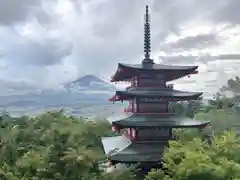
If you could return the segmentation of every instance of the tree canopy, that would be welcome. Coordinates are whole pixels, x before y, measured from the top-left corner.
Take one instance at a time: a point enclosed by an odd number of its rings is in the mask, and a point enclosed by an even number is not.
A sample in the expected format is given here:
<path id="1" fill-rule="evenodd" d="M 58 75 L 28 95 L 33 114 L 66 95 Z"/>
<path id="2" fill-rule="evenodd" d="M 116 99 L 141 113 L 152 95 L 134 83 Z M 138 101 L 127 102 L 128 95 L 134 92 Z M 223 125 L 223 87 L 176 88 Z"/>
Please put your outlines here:
<path id="1" fill-rule="evenodd" d="M 104 174 L 99 167 L 99 161 L 105 159 L 102 149 L 100 137 L 112 135 L 110 124 L 105 121 L 87 121 L 74 117 L 70 117 L 64 116 L 62 112 L 48 112 L 37 117 L 31 117 L 12 118 L 7 115 L 1 117 L 0 126 L 0 140 L 1 144 L 0 155 L 0 172 L 1 176 L 9 180 L 28 180 L 32 179 L 37 180 L 53 179 L 66 180 L 89 179 L 104 179 L 105 176 L 108 180 L 111 177 Z"/>
<path id="2" fill-rule="evenodd" d="M 111 130 L 111 126 L 107 121 L 101 120 L 97 120 L 93 121 L 71 116 L 67 116 L 61 111 L 56 111 L 52 112 L 48 112 L 36 117 L 30 117 L 26 116 L 18 118 L 14 118 L 6 114 L 0 115 L 0 179 L 13 180 L 114 180 L 130 180 L 137 179 L 135 172 L 130 169 L 124 172 L 118 171 L 111 173 L 105 173 L 101 165 L 106 160 L 100 139 L 102 137 L 115 135 Z M 173 107 L 179 115 L 186 115 L 201 120 L 210 120 L 214 134 L 210 145 L 199 131 L 181 129 L 174 132 L 179 136 L 179 140 L 170 142 L 169 147 L 166 147 L 164 155 L 164 170 L 153 170 L 144 178 L 147 180 L 196 180 L 200 179 L 219 180 L 240 179 L 240 140 L 236 131 L 232 127 L 239 124 L 239 110 L 238 106 L 239 78 L 229 80 L 227 87 L 222 88 L 217 95 L 218 97 L 207 106 L 198 101 L 192 101 L 188 103 L 173 104 Z M 230 91 L 234 92 L 232 97 L 226 97 L 226 91 Z M 231 100 L 232 105 L 228 106 Z"/>

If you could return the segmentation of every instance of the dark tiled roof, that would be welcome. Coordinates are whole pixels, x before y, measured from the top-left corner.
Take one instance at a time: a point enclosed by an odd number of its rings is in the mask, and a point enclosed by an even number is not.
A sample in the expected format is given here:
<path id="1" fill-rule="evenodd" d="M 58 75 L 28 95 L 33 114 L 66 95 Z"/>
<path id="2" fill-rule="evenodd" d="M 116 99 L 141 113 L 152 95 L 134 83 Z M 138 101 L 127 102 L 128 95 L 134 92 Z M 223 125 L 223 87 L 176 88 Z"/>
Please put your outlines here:
<path id="1" fill-rule="evenodd" d="M 142 72 L 149 72 L 166 75 L 167 76 L 163 78 L 167 81 L 171 81 L 173 80 L 187 75 L 190 74 L 196 70 L 197 70 L 198 66 L 184 66 L 170 65 L 154 64 L 151 66 L 147 67 L 142 64 L 125 64 L 119 63 L 118 65 L 118 69 L 114 76 L 112 77 L 112 81 L 120 81 L 129 79 L 137 75 Z M 124 71 L 119 71 L 122 70 Z"/>
<path id="2" fill-rule="evenodd" d="M 155 64 L 151 64 L 153 65 L 148 67 L 150 68 L 146 67 L 145 68 L 143 64 L 125 64 L 119 63 L 119 67 L 123 67 L 136 69 L 141 70 L 139 69 L 144 69 L 149 70 L 147 69 L 156 70 L 191 70 L 193 71 L 197 69 L 199 67 L 197 66 L 185 66 L 175 65 L 171 65 Z"/>
<path id="3" fill-rule="evenodd" d="M 132 89 L 128 89 L 128 91 L 116 91 L 116 93 L 126 94 L 133 95 L 155 96 L 163 96 L 180 97 L 193 96 L 197 95 L 201 95 L 203 93 L 201 92 L 191 92 L 175 90 L 170 88 L 151 88 L 153 89 L 145 88 L 130 88 Z"/>
<path id="4" fill-rule="evenodd" d="M 162 156 L 164 149 L 166 143 L 159 142 L 147 143 L 134 143 L 134 142 L 127 147 L 111 155 L 110 154 L 111 161 L 124 162 L 138 163 L 141 162 L 161 162 L 163 155 Z"/>
<path id="5" fill-rule="evenodd" d="M 127 128 L 127 127 L 131 128 L 140 127 L 138 128 L 145 127 L 163 127 L 182 128 L 197 127 L 206 125 L 211 122 L 207 121 L 201 121 L 185 117 L 180 117 L 175 115 L 171 115 L 151 114 L 129 114 L 131 115 L 122 116 L 122 118 L 114 119 L 111 120 L 113 125 L 115 125 L 119 127 L 120 128 Z"/>
<path id="6" fill-rule="evenodd" d="M 160 89 L 147 89 L 137 88 L 133 88 L 125 91 L 116 91 L 116 96 L 123 96 L 132 97 L 136 96 L 141 97 L 157 97 L 162 98 L 160 97 L 167 98 L 175 98 L 181 100 L 191 100 L 196 99 L 203 94 L 201 93 L 203 92 L 191 92 L 175 90 L 168 88 L 169 89 L 164 88 Z"/>

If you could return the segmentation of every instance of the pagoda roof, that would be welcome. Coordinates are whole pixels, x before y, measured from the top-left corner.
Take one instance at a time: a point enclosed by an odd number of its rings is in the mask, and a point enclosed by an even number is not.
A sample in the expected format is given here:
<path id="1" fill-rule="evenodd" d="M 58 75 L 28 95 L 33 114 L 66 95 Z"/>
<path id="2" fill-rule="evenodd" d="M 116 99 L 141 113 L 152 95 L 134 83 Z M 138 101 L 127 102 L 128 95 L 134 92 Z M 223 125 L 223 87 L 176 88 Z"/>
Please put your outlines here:
<path id="1" fill-rule="evenodd" d="M 126 64 L 118 63 L 118 69 L 114 76 L 112 77 L 112 81 L 120 81 L 124 80 L 129 79 L 137 75 L 142 72 L 149 72 L 149 71 L 160 74 L 166 74 L 165 80 L 167 81 L 171 81 L 184 76 L 193 73 L 196 69 L 197 71 L 198 66 L 189 66 L 171 65 L 155 64 L 155 63 L 148 66 L 145 66 L 145 64 Z"/>
<path id="2" fill-rule="evenodd" d="M 107 119 L 112 122 L 112 125 L 116 126 L 121 129 L 122 128 L 146 128 L 159 127 L 184 128 L 196 128 L 203 127 L 209 124 L 211 122 L 209 121 L 202 121 L 180 116 L 169 114 L 147 114 L 141 113 L 137 114 L 129 113 L 124 113 L 125 115 L 126 116 L 122 115 L 122 117 L 111 118 Z"/>
<path id="3" fill-rule="evenodd" d="M 105 152 L 110 158 L 110 160 L 116 163 L 127 163 L 125 162 L 132 163 L 137 163 L 142 162 L 146 163 L 157 162 L 161 162 L 162 158 L 162 156 L 166 142 L 150 142 L 140 143 L 132 142 L 126 139 L 126 138 L 122 136 L 119 136 L 115 137 L 108 137 L 102 138 L 102 143 L 104 147 Z M 108 147 L 111 146 L 111 151 L 110 148 L 106 151 L 107 147 Z"/>
<path id="4" fill-rule="evenodd" d="M 123 91 L 116 91 L 115 96 L 116 98 L 112 100 L 116 101 L 121 100 L 126 100 L 133 97 L 151 97 L 156 98 L 156 97 L 160 98 L 164 98 L 180 100 L 192 100 L 196 99 L 204 93 L 200 92 L 191 92 L 176 90 L 169 88 L 130 88 L 130 89 Z"/>
<path id="5" fill-rule="evenodd" d="M 156 64 L 155 63 L 150 66 L 146 66 L 143 64 L 127 64 L 119 63 L 119 67 L 124 68 L 134 69 L 139 70 L 145 70 L 162 71 L 169 71 L 182 70 L 186 71 L 187 70 L 193 71 L 197 69 L 199 67 L 197 66 L 188 66 L 172 65 Z"/>

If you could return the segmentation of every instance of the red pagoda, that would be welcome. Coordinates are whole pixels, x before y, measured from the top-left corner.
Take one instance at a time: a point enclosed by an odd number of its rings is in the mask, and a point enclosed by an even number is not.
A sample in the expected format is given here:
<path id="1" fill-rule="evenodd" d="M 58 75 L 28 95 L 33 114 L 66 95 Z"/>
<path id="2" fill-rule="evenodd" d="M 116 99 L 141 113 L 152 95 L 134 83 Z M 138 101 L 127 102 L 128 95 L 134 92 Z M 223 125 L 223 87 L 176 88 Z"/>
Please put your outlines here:
<path id="1" fill-rule="evenodd" d="M 157 64 L 150 57 L 151 50 L 150 33 L 150 27 L 148 11 L 148 6 L 146 6 L 145 22 L 144 27 L 144 50 L 145 56 L 141 63 L 142 64 L 125 64 L 119 63 L 118 68 L 111 80 L 112 82 L 125 81 L 129 82 L 132 84 L 123 91 L 116 91 L 115 95 L 109 100 L 113 102 L 118 101 L 129 101 L 129 106 L 125 110 L 123 117 L 118 116 L 116 119 L 112 119 L 112 126 L 114 131 L 118 132 L 121 136 L 111 137 L 106 137 L 102 138 L 105 153 L 107 154 L 111 165 L 115 165 L 119 163 L 128 164 L 141 164 L 144 166 L 155 167 L 161 164 L 163 155 L 164 147 L 168 145 L 168 141 L 173 139 L 172 132 L 174 128 L 197 128 L 202 129 L 210 123 L 208 122 L 203 122 L 180 116 L 175 115 L 173 111 L 169 109 L 169 103 L 179 101 L 196 100 L 203 94 L 198 92 L 189 92 L 174 90 L 172 86 L 166 85 L 167 82 L 192 74 L 196 74 L 198 66 L 177 66 Z"/>

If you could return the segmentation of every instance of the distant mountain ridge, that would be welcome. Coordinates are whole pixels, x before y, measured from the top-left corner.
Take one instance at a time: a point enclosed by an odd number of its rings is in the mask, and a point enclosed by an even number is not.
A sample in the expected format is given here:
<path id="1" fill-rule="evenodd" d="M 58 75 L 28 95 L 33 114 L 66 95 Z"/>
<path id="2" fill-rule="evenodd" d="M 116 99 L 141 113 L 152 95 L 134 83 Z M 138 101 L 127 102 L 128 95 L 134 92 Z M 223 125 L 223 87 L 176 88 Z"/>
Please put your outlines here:
<path id="1" fill-rule="evenodd" d="M 85 92 L 90 93 L 111 93 L 117 90 L 117 88 L 113 85 L 94 75 L 86 75 L 64 86 L 67 91 L 74 93 L 81 93 Z"/>
<path id="2" fill-rule="evenodd" d="M 53 107 L 66 107 L 89 103 L 92 104 L 107 103 L 108 100 L 117 89 L 115 86 L 101 79 L 94 75 L 88 75 L 81 77 L 74 81 L 67 84 L 62 88 L 52 89 L 46 89 L 39 91 L 35 91 L 23 94 L 19 94 L 4 96 L 0 96 L 0 107 L 28 107 L 32 106 Z"/>
<path id="3" fill-rule="evenodd" d="M 117 88 L 109 82 L 105 81 L 98 77 L 93 75 L 87 75 L 82 77 L 81 77 L 76 80 L 58 88 L 54 89 L 45 89 L 37 91 L 34 90 L 27 93 L 21 94 L 6 95 L 0 96 L 0 112 L 6 111 L 15 116 L 19 116 L 24 114 L 31 115 L 35 115 L 40 113 L 46 111 L 54 109 L 62 109 L 66 110 L 66 113 L 70 115 L 75 115 L 92 118 L 97 117 L 102 117 L 104 118 L 113 113 L 117 109 L 122 107 L 114 106 L 107 100 L 113 95 Z"/>
<path id="4" fill-rule="evenodd" d="M 77 83 L 82 86 L 90 86 L 92 82 L 93 83 L 105 83 L 107 82 L 99 78 L 94 75 L 88 74 L 90 75 L 86 75 L 82 77 L 77 79 L 78 80 L 76 80 L 71 83 Z"/>

